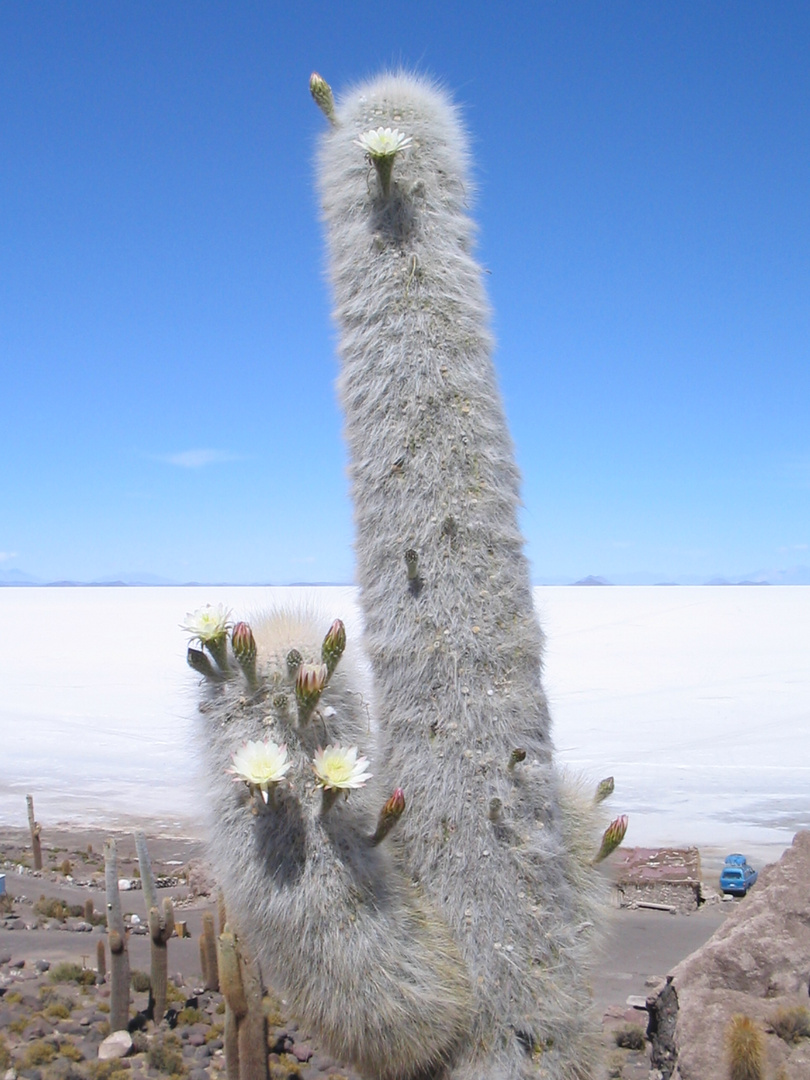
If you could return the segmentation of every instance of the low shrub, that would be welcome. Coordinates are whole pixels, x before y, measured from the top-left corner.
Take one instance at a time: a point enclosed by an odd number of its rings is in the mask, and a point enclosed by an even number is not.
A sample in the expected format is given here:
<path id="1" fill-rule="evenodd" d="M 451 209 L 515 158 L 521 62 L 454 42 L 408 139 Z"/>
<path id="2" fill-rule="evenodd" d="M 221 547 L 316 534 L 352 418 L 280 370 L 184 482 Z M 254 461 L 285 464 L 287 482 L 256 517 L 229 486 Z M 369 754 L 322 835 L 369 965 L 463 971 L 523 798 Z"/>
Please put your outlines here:
<path id="1" fill-rule="evenodd" d="M 614 1039 L 617 1047 L 637 1051 L 643 1050 L 645 1046 L 645 1033 L 643 1029 L 636 1025 L 626 1025 L 625 1027 L 614 1032 Z"/>
<path id="2" fill-rule="evenodd" d="M 131 973 L 131 986 L 133 991 L 139 993 L 150 991 L 151 983 L 150 975 L 144 971 L 135 969 Z"/>
<path id="3" fill-rule="evenodd" d="M 153 1042 L 147 1054 L 149 1066 L 159 1071 L 170 1075 L 184 1075 L 185 1071 L 180 1046 L 180 1041 L 175 1036 L 167 1035 L 162 1042 Z"/>
<path id="4" fill-rule="evenodd" d="M 51 982 L 56 983 L 74 982 L 84 986 L 94 985 L 96 980 L 95 970 L 83 968 L 79 964 L 71 962 L 61 962 L 49 970 L 49 978 Z"/>
<path id="5" fill-rule="evenodd" d="M 47 1005 L 43 1011 L 45 1017 L 50 1020 L 60 1020 L 68 1019 L 71 1013 L 71 1009 L 65 1001 L 58 1000 Z"/>
<path id="6" fill-rule="evenodd" d="M 192 1007 L 185 1007 L 178 1013 L 177 1022 L 182 1025 L 190 1025 L 203 1022 L 206 1018 L 204 1013 L 198 1008 Z"/>
<path id="7" fill-rule="evenodd" d="M 802 1038 L 810 1038 L 810 1009 L 801 1005 L 781 1007 L 768 1017 L 768 1023 L 775 1034 L 784 1041 L 790 1044 L 798 1043 Z"/>
<path id="8" fill-rule="evenodd" d="M 31 1068 L 41 1065 L 49 1064 L 58 1056 L 58 1051 L 53 1042 L 43 1039 L 38 1039 L 27 1046 L 23 1052 L 20 1059 L 20 1064 L 24 1069 Z"/>

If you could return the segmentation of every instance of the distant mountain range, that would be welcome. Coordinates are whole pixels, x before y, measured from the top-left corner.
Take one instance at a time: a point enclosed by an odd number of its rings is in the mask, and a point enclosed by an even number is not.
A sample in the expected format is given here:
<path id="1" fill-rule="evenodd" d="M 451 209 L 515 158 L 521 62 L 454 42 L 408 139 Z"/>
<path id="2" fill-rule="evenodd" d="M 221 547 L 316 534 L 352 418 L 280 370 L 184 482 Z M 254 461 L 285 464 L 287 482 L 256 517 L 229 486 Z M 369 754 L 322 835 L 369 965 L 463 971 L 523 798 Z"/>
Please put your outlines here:
<path id="1" fill-rule="evenodd" d="M 787 569 L 759 570 L 740 577 L 716 576 L 706 579 L 693 575 L 681 575 L 673 578 L 666 575 L 646 572 L 617 574 L 610 577 L 590 575 L 574 581 L 564 578 L 538 578 L 533 584 L 542 585 L 608 586 L 613 585 L 707 585 L 717 586 L 738 585 L 810 585 L 810 566 L 797 566 Z M 46 580 L 17 569 L 0 569 L 0 586 L 34 587 L 61 587 L 203 586 L 252 585 L 270 585 L 274 582 L 219 582 L 177 581 L 146 572 L 123 572 L 87 581 L 71 580 Z M 318 581 L 314 582 L 296 582 L 283 584 L 296 587 L 305 587 L 346 585 L 352 583 Z"/>

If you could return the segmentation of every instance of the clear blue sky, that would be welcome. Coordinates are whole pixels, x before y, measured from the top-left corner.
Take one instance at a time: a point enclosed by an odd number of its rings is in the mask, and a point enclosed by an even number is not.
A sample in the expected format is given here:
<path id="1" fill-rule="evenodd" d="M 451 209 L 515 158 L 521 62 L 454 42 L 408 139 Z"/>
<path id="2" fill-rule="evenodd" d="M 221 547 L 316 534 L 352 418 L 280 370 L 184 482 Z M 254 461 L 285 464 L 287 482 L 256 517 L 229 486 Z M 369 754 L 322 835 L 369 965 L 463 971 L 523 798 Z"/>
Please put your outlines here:
<path id="1" fill-rule="evenodd" d="M 83 580 L 142 570 L 180 581 L 351 581 L 352 523 L 334 381 L 337 369 L 311 160 L 324 120 L 308 96 L 308 74 L 317 69 L 337 90 L 390 65 L 413 67 L 439 77 L 463 106 L 476 160 L 478 246 L 494 309 L 498 372 L 524 482 L 523 526 L 535 581 L 573 580 L 588 574 L 700 580 L 810 564 L 810 9 L 806 3 L 509 2 L 311 3 L 117 0 L 4 1 L 0 22 L 0 572 Z"/>

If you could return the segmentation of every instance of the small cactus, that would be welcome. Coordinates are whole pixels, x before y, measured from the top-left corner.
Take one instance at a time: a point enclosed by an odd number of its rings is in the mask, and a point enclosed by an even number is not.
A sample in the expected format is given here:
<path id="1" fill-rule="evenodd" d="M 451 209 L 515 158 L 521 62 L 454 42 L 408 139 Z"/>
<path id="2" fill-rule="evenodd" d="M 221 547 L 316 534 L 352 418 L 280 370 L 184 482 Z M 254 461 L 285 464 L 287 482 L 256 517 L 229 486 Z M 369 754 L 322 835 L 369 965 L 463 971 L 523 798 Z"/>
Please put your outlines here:
<path id="1" fill-rule="evenodd" d="M 729 1080 L 763 1080 L 765 1061 L 765 1039 L 762 1031 L 748 1015 L 736 1014 L 731 1018 L 726 1031 L 726 1041 L 729 1063 Z"/>

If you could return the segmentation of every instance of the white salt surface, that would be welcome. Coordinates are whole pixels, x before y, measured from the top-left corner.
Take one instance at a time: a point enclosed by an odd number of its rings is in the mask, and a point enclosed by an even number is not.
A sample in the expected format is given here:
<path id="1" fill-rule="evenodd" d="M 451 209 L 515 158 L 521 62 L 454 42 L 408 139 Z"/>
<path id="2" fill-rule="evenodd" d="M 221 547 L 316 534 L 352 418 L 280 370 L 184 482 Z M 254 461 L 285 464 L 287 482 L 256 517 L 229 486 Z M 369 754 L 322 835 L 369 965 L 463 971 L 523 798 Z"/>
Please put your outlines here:
<path id="1" fill-rule="evenodd" d="M 797 829 L 810 827 L 810 587 L 538 587 L 534 595 L 547 640 L 544 681 L 551 705 L 559 762 L 592 783 L 611 773 L 617 781 L 609 812 L 630 814 L 627 844 L 697 843 L 745 850 L 769 845 L 786 846 Z M 240 618 L 288 601 L 315 603 L 324 613 L 324 628 L 339 615 L 356 641 L 361 625 L 354 588 L 187 587 L 183 588 L 4 588 L 0 598 L 0 824 L 25 825 L 25 794 L 31 791 L 42 827 L 59 822 L 111 825 L 137 817 L 167 829 L 193 831 L 203 817 L 204 789 L 197 776 L 195 750 L 196 678 L 185 663 L 187 636 L 178 628 L 187 613 L 207 603 L 224 603 Z"/>

